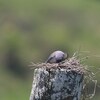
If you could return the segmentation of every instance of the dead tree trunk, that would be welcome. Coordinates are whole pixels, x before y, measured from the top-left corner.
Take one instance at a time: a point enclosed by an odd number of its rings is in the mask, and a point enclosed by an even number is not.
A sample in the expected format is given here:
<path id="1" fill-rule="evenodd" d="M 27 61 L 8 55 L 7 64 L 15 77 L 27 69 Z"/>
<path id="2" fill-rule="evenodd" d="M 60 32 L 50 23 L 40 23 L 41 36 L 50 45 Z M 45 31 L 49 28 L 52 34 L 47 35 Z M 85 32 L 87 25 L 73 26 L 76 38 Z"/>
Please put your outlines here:
<path id="1" fill-rule="evenodd" d="M 67 68 L 62 68 L 61 65 L 59 69 L 59 67 L 55 68 L 50 68 L 48 69 L 45 67 L 38 68 L 34 70 L 34 76 L 33 81 L 32 88 L 30 96 L 30 100 L 81 100 L 81 95 L 83 84 L 83 80 L 84 74 L 78 69 L 80 69 L 78 65 L 77 69 L 75 64 L 73 68 L 73 66 L 67 66 Z"/>

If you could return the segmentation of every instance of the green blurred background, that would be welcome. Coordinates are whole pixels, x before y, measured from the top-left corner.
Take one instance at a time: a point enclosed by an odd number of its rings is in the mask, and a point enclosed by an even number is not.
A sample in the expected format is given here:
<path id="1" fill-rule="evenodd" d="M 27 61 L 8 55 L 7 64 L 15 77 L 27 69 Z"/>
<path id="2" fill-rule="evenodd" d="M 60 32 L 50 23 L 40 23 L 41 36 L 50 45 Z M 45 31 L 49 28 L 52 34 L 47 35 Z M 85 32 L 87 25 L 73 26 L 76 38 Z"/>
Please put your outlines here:
<path id="1" fill-rule="evenodd" d="M 95 72 L 97 71 L 100 66 L 100 0 L 45 0 L 0 0 L 0 100 L 28 100 L 30 95 L 33 75 L 33 70 L 29 68 L 30 62 L 44 62 L 50 53 L 54 51 L 55 50 L 61 50 L 65 52 L 68 52 L 70 56 L 71 57 L 75 51 L 76 51 L 80 48 L 81 53 L 82 51 L 83 56 L 90 56 L 88 60 L 85 63 L 90 66 L 95 66 L 90 68 Z M 96 94 L 92 100 L 100 100 L 100 94 L 99 96 L 100 90 L 97 86 L 97 89 Z M 99 75 L 98 73 L 95 79 L 98 80 L 98 85 L 100 82 Z"/>

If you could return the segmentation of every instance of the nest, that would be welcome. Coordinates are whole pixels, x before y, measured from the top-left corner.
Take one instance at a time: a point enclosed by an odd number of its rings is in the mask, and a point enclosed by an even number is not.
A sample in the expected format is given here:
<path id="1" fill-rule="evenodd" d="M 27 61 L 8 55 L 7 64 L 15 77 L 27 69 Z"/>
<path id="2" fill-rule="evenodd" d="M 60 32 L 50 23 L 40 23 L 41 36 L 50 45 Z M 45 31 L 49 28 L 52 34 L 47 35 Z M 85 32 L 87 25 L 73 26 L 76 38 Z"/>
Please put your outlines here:
<path id="1" fill-rule="evenodd" d="M 73 58 L 70 58 L 60 63 L 51 63 L 53 64 L 47 63 L 38 63 L 36 64 L 32 62 L 32 66 L 31 64 L 32 68 L 32 69 L 37 68 L 42 68 L 43 67 L 47 69 L 59 69 L 57 68 L 61 69 L 62 68 L 67 70 L 74 71 L 79 73 L 83 73 L 81 74 L 85 73 L 86 70 L 85 69 L 82 64 L 81 64 L 79 59 L 76 59 L 75 57 L 71 57 Z"/>

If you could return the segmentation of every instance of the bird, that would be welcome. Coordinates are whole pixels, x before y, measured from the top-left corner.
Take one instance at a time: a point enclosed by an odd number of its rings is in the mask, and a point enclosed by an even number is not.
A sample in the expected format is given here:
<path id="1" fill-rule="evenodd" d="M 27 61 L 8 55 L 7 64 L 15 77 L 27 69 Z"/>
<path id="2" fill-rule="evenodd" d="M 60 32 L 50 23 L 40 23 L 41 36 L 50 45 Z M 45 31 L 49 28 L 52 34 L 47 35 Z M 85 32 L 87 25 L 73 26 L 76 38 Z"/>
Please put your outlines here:
<path id="1" fill-rule="evenodd" d="M 65 60 L 66 58 L 67 60 L 68 54 L 63 52 L 59 50 L 56 51 L 54 51 L 48 58 L 45 62 L 46 63 L 59 63 Z"/>

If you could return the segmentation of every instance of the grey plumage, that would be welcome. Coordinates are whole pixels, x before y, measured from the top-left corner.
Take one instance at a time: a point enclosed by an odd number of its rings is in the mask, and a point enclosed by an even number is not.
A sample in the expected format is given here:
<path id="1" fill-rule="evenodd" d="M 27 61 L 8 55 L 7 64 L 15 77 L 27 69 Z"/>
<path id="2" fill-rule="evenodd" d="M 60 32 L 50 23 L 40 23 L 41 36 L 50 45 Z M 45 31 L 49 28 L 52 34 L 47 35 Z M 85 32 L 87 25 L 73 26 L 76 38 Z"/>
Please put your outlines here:
<path id="1" fill-rule="evenodd" d="M 66 59 L 68 55 L 65 53 L 61 51 L 56 51 L 52 53 L 47 60 L 46 63 L 57 63 L 61 62 Z"/>

